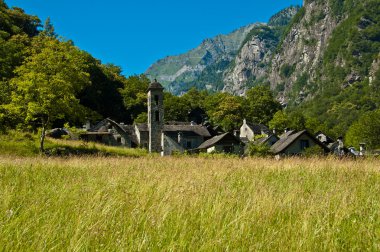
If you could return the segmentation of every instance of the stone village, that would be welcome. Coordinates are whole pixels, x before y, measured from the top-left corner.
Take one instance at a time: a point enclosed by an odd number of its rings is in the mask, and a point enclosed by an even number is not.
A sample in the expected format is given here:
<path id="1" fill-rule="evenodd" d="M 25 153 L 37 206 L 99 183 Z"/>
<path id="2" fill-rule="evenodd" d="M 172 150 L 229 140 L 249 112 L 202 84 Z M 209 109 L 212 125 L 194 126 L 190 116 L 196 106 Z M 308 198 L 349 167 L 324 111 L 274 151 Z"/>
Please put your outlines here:
<path id="1" fill-rule="evenodd" d="M 349 153 L 355 155 L 363 155 L 365 146 L 361 146 L 360 151 L 350 150 L 344 147 L 342 139 L 335 141 L 322 132 L 318 132 L 315 136 L 306 130 L 299 131 L 287 130 L 282 135 L 278 136 L 265 125 L 252 123 L 243 120 L 240 130 L 235 130 L 234 133 L 224 132 L 218 127 L 213 127 L 208 123 L 198 124 L 194 122 L 165 122 L 164 118 L 165 110 L 164 112 L 163 86 L 155 80 L 149 86 L 147 92 L 148 102 L 148 123 L 139 123 L 127 126 L 123 123 L 118 123 L 109 118 L 103 120 L 94 126 L 86 125 L 86 132 L 81 134 L 80 138 L 85 141 L 99 142 L 107 145 L 120 146 L 132 148 L 145 148 L 152 152 L 159 153 L 163 156 L 186 152 L 191 153 L 207 152 L 208 153 L 227 153 L 236 154 L 241 156 L 245 154 L 249 142 L 259 145 L 267 145 L 271 153 L 275 155 L 297 155 L 302 153 L 306 149 L 311 147 L 319 149 L 320 152 L 327 153 L 331 152 L 339 155 L 345 153 Z"/>

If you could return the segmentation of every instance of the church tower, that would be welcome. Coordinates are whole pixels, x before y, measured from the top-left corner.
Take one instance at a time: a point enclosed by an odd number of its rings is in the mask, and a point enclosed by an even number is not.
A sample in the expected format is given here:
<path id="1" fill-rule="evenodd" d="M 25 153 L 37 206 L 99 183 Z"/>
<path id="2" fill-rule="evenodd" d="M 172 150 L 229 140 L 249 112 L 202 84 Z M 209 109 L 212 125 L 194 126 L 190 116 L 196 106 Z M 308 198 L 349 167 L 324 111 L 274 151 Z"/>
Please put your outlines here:
<path id="1" fill-rule="evenodd" d="M 161 144 L 161 136 L 164 124 L 164 117 L 163 94 L 163 88 L 161 84 L 160 85 L 155 78 L 154 82 L 149 85 L 148 90 L 148 120 L 149 142 L 149 152 L 161 152 L 162 149 Z"/>

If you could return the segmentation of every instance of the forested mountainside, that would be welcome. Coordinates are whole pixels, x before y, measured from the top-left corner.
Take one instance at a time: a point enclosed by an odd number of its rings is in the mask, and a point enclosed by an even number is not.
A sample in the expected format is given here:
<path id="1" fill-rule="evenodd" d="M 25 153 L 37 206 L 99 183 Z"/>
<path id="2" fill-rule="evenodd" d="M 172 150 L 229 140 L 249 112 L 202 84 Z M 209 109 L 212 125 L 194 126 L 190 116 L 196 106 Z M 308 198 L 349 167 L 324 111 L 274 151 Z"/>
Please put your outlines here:
<path id="1" fill-rule="evenodd" d="M 167 88 L 171 92 L 175 94 L 179 94 L 195 86 L 201 89 L 219 90 L 223 88 L 222 73 L 234 58 L 241 44 L 252 28 L 259 24 L 251 24 L 236 30 L 227 35 L 219 35 L 213 38 L 205 39 L 197 48 L 193 49 L 186 53 L 175 56 L 167 57 L 153 64 L 145 73 L 149 78 L 155 78 Z"/>
<path id="2" fill-rule="evenodd" d="M 297 111 L 323 122 L 325 128 L 337 134 L 344 135 L 347 129 L 364 114 L 379 108 L 380 100 L 380 74 L 379 70 L 380 44 L 380 2 L 376 0 L 331 0 L 327 1 L 313 0 L 307 0 L 294 19 L 271 62 L 268 78 L 271 88 L 277 92 L 283 103 L 288 105 L 289 110 Z"/>
<path id="3" fill-rule="evenodd" d="M 239 54 L 246 49 L 243 46 L 254 36 L 260 33 L 267 43 L 261 44 L 255 49 L 257 54 L 252 57 L 265 57 L 262 55 L 268 55 L 268 52 L 277 46 L 284 29 L 293 16 L 297 13 L 299 7 L 290 7 L 274 15 L 268 24 L 258 23 L 252 24 L 238 29 L 227 35 L 219 35 L 213 38 L 204 40 L 198 47 L 186 53 L 176 56 L 167 57 L 153 64 L 145 73 L 149 77 L 156 78 L 163 83 L 170 92 L 177 95 L 182 94 L 193 87 L 203 90 L 207 90 L 213 92 L 225 89 L 226 83 L 230 82 L 231 69 L 236 65 L 235 60 Z M 237 90 L 237 94 L 242 90 L 246 90 L 249 85 L 245 85 L 244 88 Z M 249 73 L 245 80 L 251 80 Z"/>
<path id="4" fill-rule="evenodd" d="M 244 95 L 248 89 L 254 86 L 261 85 L 269 86 L 286 109 L 285 112 L 302 114 L 321 122 L 317 128 L 327 131 L 336 136 L 345 134 L 349 127 L 364 114 L 378 109 L 380 100 L 380 2 L 376 0 L 305 0 L 301 8 L 293 7 L 284 10 L 272 17 L 268 24 L 259 24 L 253 25 L 237 51 L 235 57 L 227 62 L 212 64 L 203 68 L 196 78 L 189 81 L 180 78 L 171 80 L 169 90 L 175 94 L 181 94 L 193 86 L 199 89 L 213 91 L 219 90 L 238 95 Z M 159 64 L 154 64 L 155 74 L 160 73 Z M 177 68 L 186 67 L 186 63 L 177 62 Z M 146 73 L 151 74 L 150 68 Z"/>

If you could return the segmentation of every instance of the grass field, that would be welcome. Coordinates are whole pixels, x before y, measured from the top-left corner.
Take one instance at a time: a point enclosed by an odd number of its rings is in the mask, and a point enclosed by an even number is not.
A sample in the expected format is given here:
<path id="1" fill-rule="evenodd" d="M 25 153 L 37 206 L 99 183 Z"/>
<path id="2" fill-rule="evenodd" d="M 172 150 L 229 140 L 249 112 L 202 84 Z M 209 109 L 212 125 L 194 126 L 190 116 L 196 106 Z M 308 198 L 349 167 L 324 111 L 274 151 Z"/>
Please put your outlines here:
<path id="1" fill-rule="evenodd" d="M 86 250 L 167 251 L 208 251 L 287 250 L 310 251 L 332 250 L 375 251 L 380 249 L 380 160 L 288 159 L 277 161 L 270 159 L 207 158 L 183 157 L 160 158 L 147 156 L 139 158 L 111 157 L 78 157 L 64 158 L 24 157 L 1 155 L 0 163 L 0 251 Z"/>

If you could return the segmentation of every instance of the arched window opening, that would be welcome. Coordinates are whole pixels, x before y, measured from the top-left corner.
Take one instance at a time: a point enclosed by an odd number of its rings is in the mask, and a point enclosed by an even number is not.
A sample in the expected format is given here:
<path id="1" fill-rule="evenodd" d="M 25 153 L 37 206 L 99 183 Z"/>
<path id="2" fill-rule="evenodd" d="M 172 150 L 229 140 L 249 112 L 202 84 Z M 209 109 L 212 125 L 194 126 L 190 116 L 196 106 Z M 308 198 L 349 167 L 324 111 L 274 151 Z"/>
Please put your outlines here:
<path id="1" fill-rule="evenodd" d="M 155 95 L 154 98 L 156 106 L 157 105 L 159 104 L 159 95 Z"/>
<path id="2" fill-rule="evenodd" d="M 159 116 L 159 111 L 155 111 L 155 121 L 159 122 L 160 121 Z"/>

